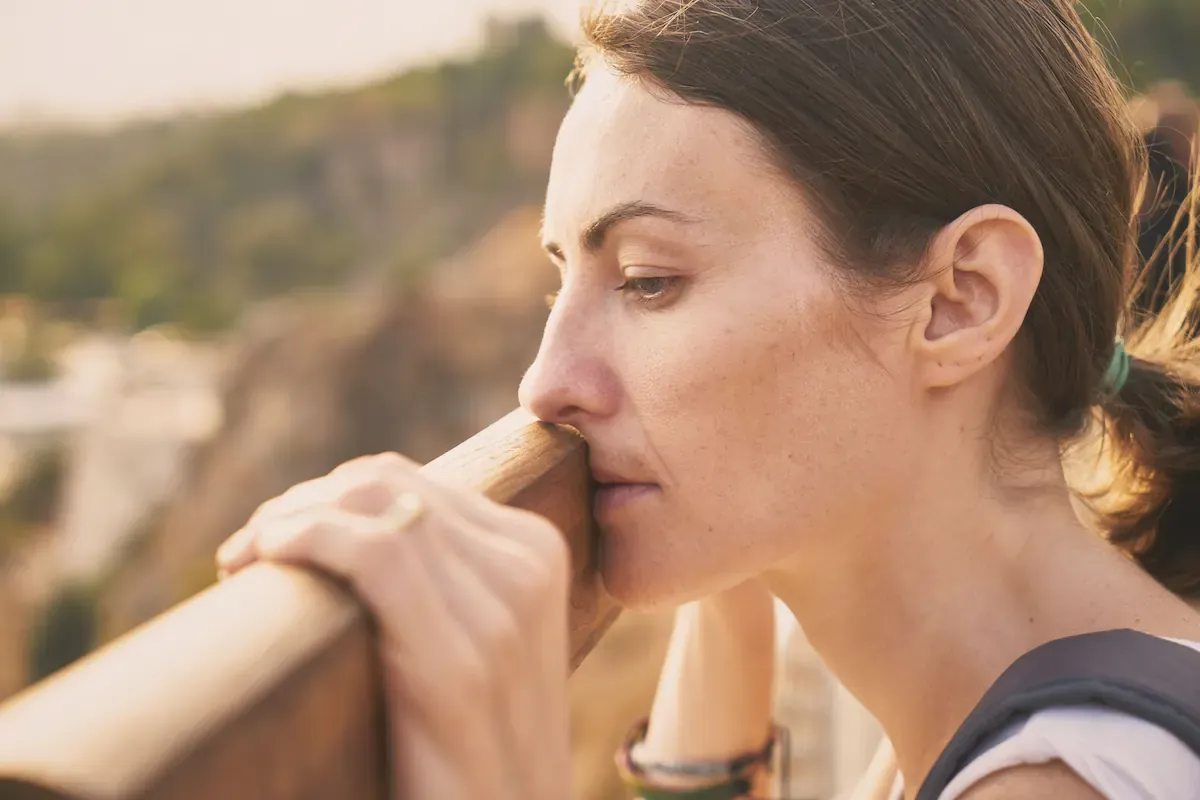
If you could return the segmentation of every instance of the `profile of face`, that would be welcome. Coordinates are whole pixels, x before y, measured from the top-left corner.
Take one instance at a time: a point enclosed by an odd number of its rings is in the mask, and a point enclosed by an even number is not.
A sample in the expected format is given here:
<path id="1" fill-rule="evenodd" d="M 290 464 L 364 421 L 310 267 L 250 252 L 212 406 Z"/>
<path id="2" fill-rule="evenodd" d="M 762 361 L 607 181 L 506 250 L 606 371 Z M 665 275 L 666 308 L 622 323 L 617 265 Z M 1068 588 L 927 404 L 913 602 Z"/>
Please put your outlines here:
<path id="1" fill-rule="evenodd" d="M 913 489 L 932 419 L 950 425 L 931 385 L 959 385 L 1002 354 L 1005 343 L 992 338 L 985 351 L 953 333 L 1004 311 L 1002 292 L 972 274 L 951 279 L 952 303 L 933 302 L 937 282 L 873 297 L 847 291 L 818 245 L 816 219 L 799 187 L 774 169 L 751 128 L 727 111 L 691 105 L 633 79 L 594 66 L 563 124 L 555 148 L 545 207 L 544 244 L 563 277 L 538 356 L 521 385 L 521 403 L 540 419 L 575 426 L 589 442 L 591 466 L 599 485 L 595 511 L 602 530 L 602 577 L 616 600 L 635 609 L 685 601 L 721 590 L 800 554 L 814 559 L 841 537 L 864 536 Z M 938 340 L 953 340 L 960 350 L 937 352 Z M 964 357 L 975 363 L 950 374 Z"/>

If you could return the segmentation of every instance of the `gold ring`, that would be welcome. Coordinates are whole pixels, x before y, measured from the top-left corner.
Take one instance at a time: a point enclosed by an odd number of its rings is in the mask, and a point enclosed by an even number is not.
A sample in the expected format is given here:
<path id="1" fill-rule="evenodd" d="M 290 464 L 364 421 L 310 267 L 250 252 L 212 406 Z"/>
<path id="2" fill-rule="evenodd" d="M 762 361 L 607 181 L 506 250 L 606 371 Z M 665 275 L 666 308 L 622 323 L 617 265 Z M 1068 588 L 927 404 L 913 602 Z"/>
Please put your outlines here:
<path id="1" fill-rule="evenodd" d="M 383 518 L 389 528 L 396 530 L 401 530 L 410 526 L 422 517 L 426 510 L 426 506 L 422 498 L 417 493 L 410 491 L 403 491 L 395 497 L 393 501 L 384 514 Z"/>

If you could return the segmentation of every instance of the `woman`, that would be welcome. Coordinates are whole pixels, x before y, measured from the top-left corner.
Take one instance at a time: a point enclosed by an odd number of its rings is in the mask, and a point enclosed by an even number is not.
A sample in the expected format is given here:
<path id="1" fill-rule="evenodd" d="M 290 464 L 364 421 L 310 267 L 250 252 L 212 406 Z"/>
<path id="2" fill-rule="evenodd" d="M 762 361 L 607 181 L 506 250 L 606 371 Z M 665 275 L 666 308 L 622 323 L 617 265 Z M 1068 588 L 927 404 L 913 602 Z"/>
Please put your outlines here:
<path id="1" fill-rule="evenodd" d="M 520 399 L 540 419 L 575 426 L 589 439 L 607 589 L 630 608 L 685 603 L 648 730 L 634 758 L 660 785 L 693 781 L 675 774 L 760 748 L 768 730 L 771 593 L 786 602 L 829 667 L 880 721 L 894 749 L 898 788 L 911 798 L 978 699 L 1023 653 L 1075 634 L 1128 628 L 1200 647 L 1200 622 L 1180 597 L 1199 585 L 1200 411 L 1191 348 L 1170 329 L 1184 314 L 1167 312 L 1147 331 L 1123 330 L 1124 272 L 1134 255 L 1133 215 L 1140 163 L 1119 90 L 1068 0 L 804 0 L 643 0 L 589 17 L 579 92 L 556 144 L 545 209 L 544 242 L 564 281 Z M 356 461 L 265 506 L 219 555 L 226 573 L 257 559 L 312 565 L 347 577 L 379 617 L 390 695 L 398 797 L 566 798 L 565 555 L 546 522 L 428 482 L 401 458 L 389 456 Z M 944 799 L 1190 797 L 1200 782 L 1200 760 L 1168 732 L 1131 716 L 1098 709 L 1041 711 L 1004 733 L 1000 760 L 982 755 L 941 795 Z M 1114 485 L 1094 523 L 1137 559 L 1106 543 L 1079 519 L 1061 455 L 1095 421 L 1110 433 L 1104 453 Z M 886 752 L 874 778 L 882 796 L 894 789 Z"/>

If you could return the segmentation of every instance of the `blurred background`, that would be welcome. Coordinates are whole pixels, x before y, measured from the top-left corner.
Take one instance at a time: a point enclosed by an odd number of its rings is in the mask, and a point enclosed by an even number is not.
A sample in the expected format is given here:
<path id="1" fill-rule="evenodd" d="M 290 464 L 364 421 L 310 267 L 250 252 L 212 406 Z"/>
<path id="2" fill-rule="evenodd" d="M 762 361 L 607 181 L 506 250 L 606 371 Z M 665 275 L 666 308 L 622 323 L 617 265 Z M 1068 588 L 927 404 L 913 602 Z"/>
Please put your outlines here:
<path id="1" fill-rule="evenodd" d="M 540 204 L 556 129 L 569 101 L 565 88 L 580 0 L 459 0 L 440 4 L 379 0 L 0 0 L 0 699 L 52 672 L 214 582 L 213 551 L 265 499 L 357 455 L 393 449 L 428 461 L 512 410 L 519 377 L 534 355 L 557 277 L 537 245 Z M 1154 231 L 1175 217 L 1187 181 L 1200 85 L 1200 4 L 1193 0 L 1092 0 L 1081 4 L 1129 90 L 1131 109 L 1145 132 L 1160 190 L 1146 201 L 1143 252 L 1153 253 Z M 671 620 L 667 614 L 626 616 L 572 681 L 577 799 L 622 798 L 610 757 L 627 726 L 648 708 Z M 800 635 L 784 626 L 779 714 L 794 729 L 794 795 L 827 798 L 848 781 L 878 735 L 825 674 Z"/>

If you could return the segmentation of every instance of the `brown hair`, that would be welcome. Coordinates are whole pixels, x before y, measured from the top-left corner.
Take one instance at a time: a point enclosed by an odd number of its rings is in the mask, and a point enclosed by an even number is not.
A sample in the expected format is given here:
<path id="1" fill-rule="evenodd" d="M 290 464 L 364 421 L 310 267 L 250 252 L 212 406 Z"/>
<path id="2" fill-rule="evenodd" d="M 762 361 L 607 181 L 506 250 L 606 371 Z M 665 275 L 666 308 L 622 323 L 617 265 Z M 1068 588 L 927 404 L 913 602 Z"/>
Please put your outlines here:
<path id="1" fill-rule="evenodd" d="M 595 8 L 585 18 L 581 69 L 593 55 L 620 73 L 649 81 L 688 102 L 726 109 L 751 124 L 777 165 L 819 202 L 830 257 L 869 284 L 905 282 L 936 232 L 973 207 L 1000 202 L 1023 214 L 1043 238 L 1045 272 L 1016 344 L 1018 367 L 1038 425 L 1066 443 L 1098 421 L 1105 431 L 1110 489 L 1095 506 L 1105 530 L 1169 588 L 1184 594 L 1200 591 L 1200 484 L 1200 397 L 1188 311 L 1196 282 L 1190 278 L 1166 312 L 1137 331 L 1123 331 L 1135 253 L 1135 215 L 1145 156 L 1119 87 L 1069 0 L 638 0 L 619 9 Z M 1115 397 L 1104 392 L 1104 377 L 1122 332 L 1131 358 L 1128 380 Z"/>

